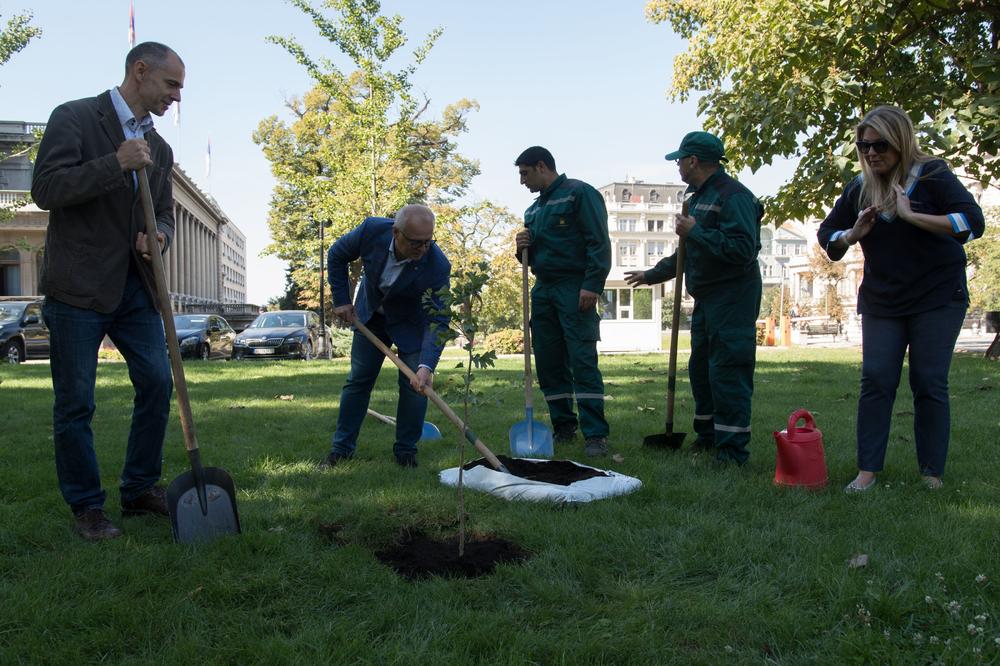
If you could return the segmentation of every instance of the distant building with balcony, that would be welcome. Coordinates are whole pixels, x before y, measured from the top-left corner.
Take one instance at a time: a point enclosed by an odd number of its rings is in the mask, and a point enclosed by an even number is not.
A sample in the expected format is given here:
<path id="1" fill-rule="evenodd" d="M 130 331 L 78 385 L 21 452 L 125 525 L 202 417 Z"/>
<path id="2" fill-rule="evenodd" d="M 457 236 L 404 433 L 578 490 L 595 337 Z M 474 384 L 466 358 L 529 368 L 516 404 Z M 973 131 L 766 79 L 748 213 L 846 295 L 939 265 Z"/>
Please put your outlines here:
<path id="1" fill-rule="evenodd" d="M 175 227 L 173 243 L 164 255 L 167 283 L 173 308 L 177 311 L 217 311 L 224 314 L 225 306 L 255 314 L 258 308 L 246 305 L 246 243 L 244 234 L 225 214 L 211 196 L 203 192 L 176 163 L 172 169 Z M 38 208 L 30 198 L 32 167 L 29 149 L 44 129 L 44 124 L 0 120 L 0 214 L 7 218 L 0 221 L 0 296 L 37 295 L 49 213 Z"/>
<path id="2" fill-rule="evenodd" d="M 633 289 L 625 283 L 624 274 L 630 270 L 648 270 L 659 261 L 675 252 L 679 238 L 675 231 L 675 219 L 681 212 L 681 203 L 687 185 L 672 183 L 647 183 L 640 180 L 629 179 L 599 187 L 608 210 L 608 224 L 612 247 L 612 266 L 599 305 L 601 317 L 601 340 L 598 344 L 599 351 L 656 351 L 662 348 L 663 321 L 671 315 L 664 311 L 664 302 L 671 303 L 673 295 L 673 281 Z M 784 267 L 794 258 L 808 255 L 809 237 L 801 226 L 789 223 L 777 229 L 770 225 L 761 228 L 761 248 L 759 259 L 765 289 L 781 285 Z M 694 306 L 685 288 L 682 307 L 689 313 Z"/>

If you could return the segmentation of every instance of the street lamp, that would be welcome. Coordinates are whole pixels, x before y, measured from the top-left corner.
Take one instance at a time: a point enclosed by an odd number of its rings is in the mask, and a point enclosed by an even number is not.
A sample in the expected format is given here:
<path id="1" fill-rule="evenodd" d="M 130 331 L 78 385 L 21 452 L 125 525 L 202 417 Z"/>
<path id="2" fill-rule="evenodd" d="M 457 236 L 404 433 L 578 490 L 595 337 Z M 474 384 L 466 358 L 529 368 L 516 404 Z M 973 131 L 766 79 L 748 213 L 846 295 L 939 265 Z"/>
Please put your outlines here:
<path id="1" fill-rule="evenodd" d="M 324 250 L 325 246 L 324 233 L 324 223 L 320 218 L 319 223 L 320 248 L 319 253 L 319 300 L 321 331 L 326 357 L 330 359 L 330 350 L 326 338 L 327 332 L 325 314 L 324 274 Z"/>
<path id="2" fill-rule="evenodd" d="M 320 245 L 319 252 L 319 305 L 320 313 L 321 333 L 324 345 L 325 355 L 327 359 L 332 358 L 332 351 L 326 337 L 327 331 L 325 313 L 325 287 L 324 283 L 325 247 L 325 223 L 321 216 L 318 220 Z M 331 180 L 328 176 L 317 175 L 313 179 L 318 183 L 325 183 Z"/>

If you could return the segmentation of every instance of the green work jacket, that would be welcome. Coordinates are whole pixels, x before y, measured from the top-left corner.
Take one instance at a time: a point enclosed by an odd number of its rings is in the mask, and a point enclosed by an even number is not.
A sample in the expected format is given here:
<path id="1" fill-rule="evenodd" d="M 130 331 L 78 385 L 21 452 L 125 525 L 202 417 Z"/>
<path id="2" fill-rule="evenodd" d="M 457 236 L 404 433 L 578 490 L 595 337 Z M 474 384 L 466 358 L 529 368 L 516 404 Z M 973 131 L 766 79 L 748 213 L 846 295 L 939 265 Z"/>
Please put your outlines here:
<path id="1" fill-rule="evenodd" d="M 571 278 L 582 279 L 580 288 L 599 294 L 603 292 L 606 279 L 611 267 L 611 247 L 607 222 L 607 211 L 602 196 L 591 186 L 579 180 L 567 179 L 563 173 L 545 189 L 525 212 L 525 225 L 531 236 L 531 245 L 529 249 L 529 265 L 540 282 L 549 283 Z"/>
<path id="2" fill-rule="evenodd" d="M 757 259 L 760 248 L 760 225 L 763 214 L 763 206 L 751 191 L 731 177 L 721 167 L 698 188 L 689 187 L 689 213 L 697 222 L 686 237 L 684 275 L 688 292 L 695 298 L 709 297 L 735 281 L 753 280 L 760 281 L 760 271 Z M 676 252 L 644 272 L 645 282 L 653 284 L 672 279 L 676 274 Z"/>

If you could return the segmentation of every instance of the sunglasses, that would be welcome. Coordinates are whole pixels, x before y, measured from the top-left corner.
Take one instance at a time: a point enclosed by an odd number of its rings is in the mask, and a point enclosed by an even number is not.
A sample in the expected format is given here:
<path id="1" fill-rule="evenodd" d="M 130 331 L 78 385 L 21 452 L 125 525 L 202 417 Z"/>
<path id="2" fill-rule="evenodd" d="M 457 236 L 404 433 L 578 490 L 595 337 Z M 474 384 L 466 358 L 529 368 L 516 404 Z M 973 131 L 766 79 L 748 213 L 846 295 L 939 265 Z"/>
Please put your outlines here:
<path id="1" fill-rule="evenodd" d="M 435 243 L 435 238 L 426 239 L 422 239 L 418 240 L 409 238 L 406 234 L 400 231 L 400 235 L 405 239 L 407 243 L 416 248 L 428 248 Z"/>
<path id="2" fill-rule="evenodd" d="M 862 154 L 866 154 L 873 149 L 878 154 L 884 154 L 890 147 L 889 143 L 886 140 L 870 141 L 859 140 L 855 142 L 858 150 Z"/>

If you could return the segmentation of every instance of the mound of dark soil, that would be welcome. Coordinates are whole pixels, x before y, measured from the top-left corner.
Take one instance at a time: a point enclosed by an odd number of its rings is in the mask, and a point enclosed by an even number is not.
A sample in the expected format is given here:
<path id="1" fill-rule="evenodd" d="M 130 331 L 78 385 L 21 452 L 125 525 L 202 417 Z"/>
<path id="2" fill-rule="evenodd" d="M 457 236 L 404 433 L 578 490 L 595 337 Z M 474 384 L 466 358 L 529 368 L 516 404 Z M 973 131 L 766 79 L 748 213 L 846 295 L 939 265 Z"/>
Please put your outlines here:
<path id="1" fill-rule="evenodd" d="M 458 537 L 442 540 L 434 540 L 420 534 L 405 537 L 402 542 L 375 554 L 380 561 L 391 567 L 400 575 L 409 579 L 420 579 L 433 576 L 473 578 L 490 574 L 498 563 L 516 563 L 527 559 L 528 554 L 513 543 L 499 538 L 484 538 L 466 539 L 463 557 L 458 556 Z"/>
<path id="2" fill-rule="evenodd" d="M 569 460 L 533 461 L 520 458 L 512 458 L 501 455 L 497 459 L 514 475 L 525 479 L 566 486 L 574 482 L 596 477 L 610 476 L 605 472 L 581 466 Z M 491 467 L 483 457 L 465 465 L 464 469 L 469 470 L 477 466 Z"/>

